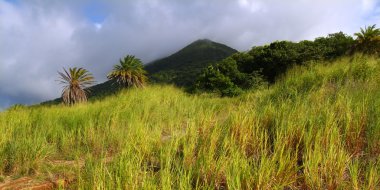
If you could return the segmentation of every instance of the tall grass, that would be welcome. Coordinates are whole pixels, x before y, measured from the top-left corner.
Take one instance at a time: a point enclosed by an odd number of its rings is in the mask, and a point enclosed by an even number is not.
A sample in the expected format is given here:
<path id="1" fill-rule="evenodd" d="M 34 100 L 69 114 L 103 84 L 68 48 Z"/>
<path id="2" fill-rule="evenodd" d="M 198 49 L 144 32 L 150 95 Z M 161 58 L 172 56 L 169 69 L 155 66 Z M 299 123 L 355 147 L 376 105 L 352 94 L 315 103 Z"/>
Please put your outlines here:
<path id="1" fill-rule="evenodd" d="M 30 175 L 44 178 L 63 177 L 70 180 L 70 188 L 79 189 L 380 189 L 380 177 L 380 61 L 370 57 L 355 56 L 340 59 L 332 63 L 311 63 L 306 66 L 295 67 L 274 85 L 266 89 L 247 93 L 238 98 L 220 98 L 207 95 L 189 96 L 180 90 L 169 86 L 151 86 L 144 89 L 127 90 L 106 99 L 70 107 L 60 105 L 48 107 L 14 108 L 0 114 L 0 176 L 13 176 Z M 63 165 L 55 164 L 57 160 L 73 160 L 82 164 Z"/>

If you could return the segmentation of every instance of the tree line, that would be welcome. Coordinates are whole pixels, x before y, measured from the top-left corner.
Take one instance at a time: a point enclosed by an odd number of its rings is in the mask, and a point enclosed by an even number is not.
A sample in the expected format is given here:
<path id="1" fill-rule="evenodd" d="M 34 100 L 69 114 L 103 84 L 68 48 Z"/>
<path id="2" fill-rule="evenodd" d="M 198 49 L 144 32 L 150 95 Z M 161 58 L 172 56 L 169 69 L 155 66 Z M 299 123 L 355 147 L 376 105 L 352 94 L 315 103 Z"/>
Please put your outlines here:
<path id="1" fill-rule="evenodd" d="M 211 92 L 220 94 L 222 96 L 235 96 L 241 94 L 244 90 L 255 89 L 265 86 L 272 83 L 294 65 L 301 65 L 310 62 L 324 60 L 331 60 L 347 54 L 353 54 L 358 52 L 366 54 L 376 55 L 380 55 L 380 29 L 375 25 L 371 25 L 354 34 L 355 39 L 347 35 L 342 32 L 330 34 L 326 37 L 317 38 L 313 41 L 304 40 L 297 43 L 288 41 L 278 41 L 262 46 L 257 46 L 246 52 L 238 52 L 212 66 L 208 66 L 199 76 L 195 84 L 187 89 L 191 92 Z M 86 101 L 91 88 L 95 81 L 93 76 L 87 69 L 74 67 L 59 73 L 59 82 L 63 84 L 62 99 L 65 104 L 70 105 Z M 123 88 L 135 87 L 139 88 L 144 86 L 148 79 L 141 60 L 131 55 L 128 55 L 120 60 L 119 64 L 113 66 L 113 70 L 106 76 L 112 83 L 118 85 Z"/>
<path id="2" fill-rule="evenodd" d="M 213 66 L 208 66 L 199 77 L 197 81 L 190 91 L 195 92 L 212 92 L 220 94 L 222 96 L 234 96 L 238 95 L 245 90 L 258 88 L 267 84 L 274 83 L 276 79 L 280 77 L 290 68 L 295 65 L 301 65 L 315 61 L 326 60 L 331 60 L 339 57 L 345 55 L 353 54 L 359 52 L 366 54 L 379 55 L 380 51 L 380 29 L 373 25 L 361 29 L 360 33 L 355 33 L 356 40 L 342 32 L 330 34 L 326 37 L 321 37 L 317 38 L 313 41 L 304 40 L 297 43 L 288 41 L 277 41 L 267 45 L 254 47 L 250 50 L 246 52 L 239 52 L 225 59 Z"/>

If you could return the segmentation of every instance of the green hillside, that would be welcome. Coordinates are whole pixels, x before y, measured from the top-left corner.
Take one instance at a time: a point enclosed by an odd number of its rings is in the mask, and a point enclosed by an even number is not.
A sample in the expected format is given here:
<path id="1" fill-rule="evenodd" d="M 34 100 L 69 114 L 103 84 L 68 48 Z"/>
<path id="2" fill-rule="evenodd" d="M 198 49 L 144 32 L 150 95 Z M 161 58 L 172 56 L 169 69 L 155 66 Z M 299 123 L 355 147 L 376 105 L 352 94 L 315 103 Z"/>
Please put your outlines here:
<path id="1" fill-rule="evenodd" d="M 195 80 L 198 76 L 206 67 L 231 55 L 237 51 L 223 44 L 217 43 L 210 40 L 204 39 L 206 40 L 198 40 L 185 47 L 179 51 L 165 58 L 160 59 L 146 65 L 145 68 L 149 74 L 150 81 L 156 83 L 170 83 L 175 84 L 179 86 L 189 86 L 194 83 Z"/>
<path id="2" fill-rule="evenodd" d="M 96 100 L 72 106 L 56 105 L 52 106 L 16 107 L 0 113 L 0 189 L 2 180 L 6 182 L 24 176 L 29 176 L 35 184 L 50 181 L 59 181 L 55 185 L 71 189 L 380 189 L 380 61 L 376 58 L 357 55 L 338 59 L 332 62 L 314 62 L 292 68 L 274 84 L 268 87 L 253 91 L 247 91 L 239 97 L 223 98 L 210 94 L 190 95 L 172 86 L 151 85 L 143 89 L 128 89 L 100 101 Z"/>

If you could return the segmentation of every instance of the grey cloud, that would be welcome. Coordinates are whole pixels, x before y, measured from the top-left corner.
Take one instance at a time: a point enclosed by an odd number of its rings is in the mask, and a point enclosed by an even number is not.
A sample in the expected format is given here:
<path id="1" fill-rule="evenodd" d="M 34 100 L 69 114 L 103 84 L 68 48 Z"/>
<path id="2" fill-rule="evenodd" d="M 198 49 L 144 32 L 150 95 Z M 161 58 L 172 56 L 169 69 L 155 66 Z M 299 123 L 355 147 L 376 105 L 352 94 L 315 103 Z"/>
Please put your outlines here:
<path id="1" fill-rule="evenodd" d="M 41 101 L 58 97 L 60 93 L 60 87 L 56 81 L 57 77 L 57 71 L 64 67 L 75 66 L 84 67 L 94 74 L 98 82 L 103 82 L 107 73 L 120 58 L 127 54 L 133 54 L 142 59 L 145 63 L 172 53 L 192 41 L 201 38 L 206 38 L 227 44 L 239 50 L 247 50 L 252 46 L 265 44 L 275 40 L 294 40 L 311 39 L 334 32 L 343 31 L 349 34 L 357 31 L 359 27 L 370 24 L 379 23 L 378 8 L 375 1 L 367 0 L 360 1 L 356 0 L 326 0 L 316 1 L 294 0 L 290 1 L 276 0 L 212 0 L 208 1 L 198 0 L 188 1 L 166 0 L 112 1 L 100 0 L 93 1 L 87 0 L 74 1 L 48 0 L 22 1 L 17 5 L 0 0 L 0 64 L 0 106 L 4 107 L 14 103 L 36 103 Z M 87 6 L 94 2 L 104 7 L 105 17 L 101 23 L 94 23 L 83 13 Z"/>

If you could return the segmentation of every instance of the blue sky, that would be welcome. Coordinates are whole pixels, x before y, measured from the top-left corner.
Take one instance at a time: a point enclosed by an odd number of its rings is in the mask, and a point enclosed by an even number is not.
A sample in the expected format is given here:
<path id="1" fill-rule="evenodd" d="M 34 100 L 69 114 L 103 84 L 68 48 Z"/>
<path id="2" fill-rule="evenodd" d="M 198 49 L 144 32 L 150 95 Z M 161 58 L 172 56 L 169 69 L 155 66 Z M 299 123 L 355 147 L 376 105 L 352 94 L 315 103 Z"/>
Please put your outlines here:
<path id="1" fill-rule="evenodd" d="M 107 15 L 106 6 L 104 3 L 96 1 L 94 1 L 89 3 L 88 3 L 84 6 L 83 11 L 84 14 L 91 22 L 96 23 L 102 23 L 106 17 Z"/>
<path id="2" fill-rule="evenodd" d="M 19 0 L 4 0 L 7 2 L 14 4 L 18 4 L 19 2 Z"/>
<path id="3" fill-rule="evenodd" d="M 0 110 L 15 103 L 32 104 L 60 96 L 60 85 L 56 82 L 57 74 L 63 67 L 84 67 L 94 74 L 98 82 L 106 81 L 106 74 L 119 59 L 127 54 L 135 55 L 146 63 L 153 60 L 170 54 L 195 40 L 207 38 L 225 44 L 242 51 L 247 50 L 253 46 L 265 44 L 277 40 L 288 40 L 297 41 L 326 35 L 330 33 L 342 31 L 350 35 L 366 25 L 375 24 L 380 25 L 380 0 L 374 0 L 255 0 L 194 0 L 190 1 L 166 0 L 130 0 L 126 1 L 107 0 L 0 0 Z"/>

